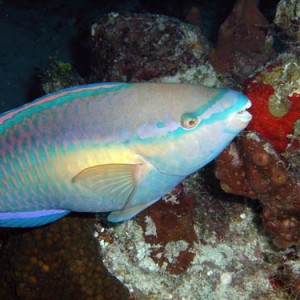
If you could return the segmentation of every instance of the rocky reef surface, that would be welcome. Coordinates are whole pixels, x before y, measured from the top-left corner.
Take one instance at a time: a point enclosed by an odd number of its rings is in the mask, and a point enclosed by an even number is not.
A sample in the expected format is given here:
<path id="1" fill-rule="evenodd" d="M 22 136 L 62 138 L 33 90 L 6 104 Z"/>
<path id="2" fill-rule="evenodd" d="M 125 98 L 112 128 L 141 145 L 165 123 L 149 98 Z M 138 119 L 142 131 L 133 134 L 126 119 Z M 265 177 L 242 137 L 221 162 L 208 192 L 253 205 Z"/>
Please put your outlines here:
<path id="1" fill-rule="evenodd" d="M 217 45 L 213 46 L 204 36 L 204 13 L 199 5 L 176 5 L 177 16 L 181 16 L 183 20 L 142 11 L 131 13 L 114 12 L 96 17 L 89 33 L 82 39 L 89 48 L 87 61 L 91 62 L 90 72 L 84 76 L 75 66 L 60 59 L 53 61 L 48 70 L 43 70 L 43 89 L 48 92 L 59 87 L 106 80 L 173 82 L 187 82 L 212 86 L 224 86 L 241 90 L 251 99 L 253 120 L 247 129 L 220 155 L 215 164 L 211 164 L 190 177 L 160 201 L 133 219 L 118 225 L 106 224 L 105 215 L 98 216 L 98 220 L 82 217 L 71 216 L 46 227 L 1 235 L 1 274 L 0 295 L 1 299 L 49 299 L 153 299 L 300 299 L 300 266 L 299 255 L 300 232 L 299 203 L 300 119 L 299 60 L 296 54 L 299 48 L 299 1 L 280 0 L 275 12 L 275 19 L 262 15 L 256 0 L 237 0 L 220 28 Z M 281 54 L 273 40 L 280 41 Z M 86 21 L 73 18 L 73 23 Z M 172 7 L 165 7 L 165 11 L 172 11 Z M 177 12 L 184 7 L 186 13 Z"/>

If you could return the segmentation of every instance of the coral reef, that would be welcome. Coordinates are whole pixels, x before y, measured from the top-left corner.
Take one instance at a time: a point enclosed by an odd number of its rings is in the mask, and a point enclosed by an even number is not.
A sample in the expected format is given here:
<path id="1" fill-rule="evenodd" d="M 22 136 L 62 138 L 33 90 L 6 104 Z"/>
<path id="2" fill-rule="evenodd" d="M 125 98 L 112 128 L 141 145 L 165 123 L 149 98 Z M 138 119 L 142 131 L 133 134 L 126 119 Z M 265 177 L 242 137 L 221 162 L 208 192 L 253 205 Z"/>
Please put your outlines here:
<path id="1" fill-rule="evenodd" d="M 286 47 L 291 49 L 297 53 L 300 52 L 300 0 L 281 0 L 277 6 L 274 22 L 278 27 L 279 31 L 277 35 L 283 44 L 284 43 Z"/>
<path id="2" fill-rule="evenodd" d="M 49 93 L 65 88 L 72 86 L 80 85 L 84 84 L 84 81 L 74 69 L 73 71 L 72 64 L 64 62 L 60 60 L 55 56 L 49 58 L 47 68 L 42 72 L 40 76 L 42 84 L 42 88 L 45 93 Z"/>
<path id="3" fill-rule="evenodd" d="M 197 240 L 194 228 L 193 215 L 193 198 L 184 193 L 183 184 L 179 184 L 176 188 L 165 196 L 158 202 L 139 214 L 136 218 L 136 224 L 141 230 L 143 240 L 147 245 L 147 254 L 152 265 L 164 270 L 170 274 L 178 274 L 182 273 L 187 269 L 194 258 L 195 254 L 191 250 L 194 242 Z M 112 234 L 109 229 L 103 229 L 100 224 L 96 228 L 97 235 L 101 241 L 103 246 L 115 242 Z M 137 254 L 142 257 L 146 253 Z"/>
<path id="4" fill-rule="evenodd" d="M 13 234 L 1 248 L 1 253 L 0 298 L 3 300 L 10 300 L 19 299 L 26 300 L 81 299 L 91 300 L 100 299 L 129 299 L 128 291 L 114 278 L 108 273 L 105 267 L 99 260 L 99 251 L 93 233 L 94 218 L 89 218 L 78 216 L 66 217 L 50 225 Z"/>
<path id="5" fill-rule="evenodd" d="M 295 124 L 300 117 L 300 60 L 293 56 L 282 56 L 271 66 L 264 69 L 245 83 L 244 92 L 247 97 L 251 100 L 252 106 L 249 110 L 253 118 L 247 129 L 257 132 L 269 141 L 278 153 L 283 153 L 289 143 L 288 135 L 293 133 Z"/>
<path id="6" fill-rule="evenodd" d="M 259 199 L 263 207 L 262 219 L 265 229 L 275 236 L 273 240 L 276 246 L 283 248 L 300 243 L 300 221 L 299 217 L 300 201 L 300 178 L 299 174 L 300 160 L 300 136 L 299 132 L 300 108 L 300 62 L 298 58 L 292 55 L 282 55 L 274 62 L 246 82 L 244 90 L 245 94 L 252 102 L 252 106 L 249 110 L 254 118 L 247 128 L 257 133 L 262 137 L 250 135 L 240 137 L 236 143 L 231 145 L 217 160 L 217 175 L 221 180 L 221 185 L 224 190 L 236 194 Z M 239 158 L 242 158 L 242 163 L 238 164 Z M 229 176 L 230 169 L 233 173 Z"/>
<path id="7" fill-rule="evenodd" d="M 186 204 L 172 204 L 173 200 L 177 201 L 179 195 L 175 197 L 169 194 L 167 203 L 161 200 L 159 206 L 166 218 L 158 217 L 156 223 L 149 216 L 159 215 L 159 211 L 153 212 L 145 212 L 145 217 L 137 217 L 111 228 L 107 228 L 100 223 L 97 224 L 95 234 L 99 241 L 103 262 L 110 272 L 114 275 L 130 289 L 132 299 L 199 299 L 203 300 L 222 299 L 266 299 L 281 300 L 288 299 L 283 295 L 277 296 L 278 292 L 273 289 L 268 278 L 276 267 L 271 260 L 267 261 L 266 256 L 275 255 L 267 237 L 257 226 L 252 205 L 254 201 L 245 202 L 244 206 L 232 195 L 226 194 L 217 188 L 217 181 L 210 172 L 203 170 L 199 173 L 195 174 L 184 181 L 184 190 L 193 200 L 192 216 L 189 200 L 181 198 Z M 176 236 L 171 231 L 178 232 L 177 224 L 188 219 L 185 214 L 186 212 L 194 226 L 188 224 L 181 226 L 182 238 L 190 240 L 196 238 L 190 245 L 183 240 L 166 243 L 163 255 L 168 258 L 168 262 L 161 265 L 159 261 L 154 261 L 152 252 L 161 247 L 159 239 L 168 240 Z M 177 261 L 178 254 L 186 249 L 193 254 L 193 258 L 189 263 L 179 274 L 170 272 L 169 265 Z M 214 181 L 213 194 L 204 177 Z M 174 216 L 178 214 L 181 220 L 176 221 Z M 190 237 L 186 232 L 188 227 L 191 231 Z M 153 210 L 153 206 L 147 209 Z"/>
<path id="8" fill-rule="evenodd" d="M 179 71 L 183 72 L 196 65 L 199 65 L 203 63 L 208 52 L 208 46 L 206 41 L 202 35 L 199 27 L 184 23 L 174 18 L 164 16 L 143 14 L 117 13 L 110 13 L 102 17 L 97 23 L 92 26 L 92 69 L 94 81 L 143 81 L 163 76 L 172 75 Z"/>
<path id="9" fill-rule="evenodd" d="M 210 53 L 210 60 L 216 71 L 223 74 L 229 81 L 237 81 L 240 83 L 261 65 L 269 61 L 273 54 L 272 44 L 273 40 L 269 32 L 269 25 L 267 21 L 258 9 L 256 0 L 238 0 L 235 5 L 231 13 L 221 26 L 219 33 L 217 48 Z"/>
<path id="10" fill-rule="evenodd" d="M 221 87 L 222 85 L 221 81 L 220 81 L 219 77 L 209 62 L 206 62 L 201 65 L 193 67 L 183 72 L 178 71 L 175 75 L 171 76 L 164 76 L 156 79 L 152 79 L 151 82 L 164 82 L 185 83 L 200 84 L 205 86 L 212 87 Z"/>
<path id="11" fill-rule="evenodd" d="M 300 180 L 300 119 L 299 119 L 295 122 L 294 127 L 294 132 L 291 134 L 287 135 L 288 139 L 289 139 L 289 143 L 285 151 L 282 155 L 286 160 L 288 163 L 288 168 L 291 173 L 297 178 Z"/>
<path id="12" fill-rule="evenodd" d="M 259 200 L 263 208 L 261 216 L 264 227 L 268 232 L 274 234 L 273 242 L 279 248 L 285 248 L 300 243 L 300 182 L 290 173 L 285 164 L 279 157 L 268 142 L 263 138 L 252 132 L 248 132 L 239 136 L 236 142 L 230 144 L 221 154 L 216 161 L 216 177 L 220 179 L 222 189 L 229 193 L 240 195 Z"/>
<path id="13" fill-rule="evenodd" d="M 255 201 L 244 200 L 244 205 L 235 197 L 204 185 L 203 170 L 184 181 L 185 194 L 181 185 L 162 200 L 146 210 L 134 219 L 109 228 L 98 222 L 94 233 L 100 243 L 101 259 L 91 236 L 94 220 L 79 218 L 65 218 L 51 225 L 11 236 L 7 243 L 1 244 L 0 298 L 4 300 L 21 299 L 129 299 L 128 290 L 106 271 L 106 267 L 130 289 L 132 299 L 285 299 L 285 295 L 278 295 L 272 289 L 278 284 L 282 288 L 292 288 L 296 294 L 299 284 L 296 253 L 289 264 L 283 262 L 279 269 L 274 271 L 274 261 L 266 257 L 277 254 L 269 243 L 268 238 L 258 227 L 252 205 Z M 207 60 L 208 47 L 199 27 L 185 24 L 175 19 L 161 16 L 111 13 L 102 17 L 92 28 L 92 81 L 139 81 L 150 80 L 200 83 L 211 86 L 220 85 L 219 79 Z M 299 174 L 299 129 L 298 118 L 280 138 L 284 145 L 276 146 L 275 138 L 269 138 L 276 149 L 280 149 L 287 162 L 281 161 L 264 139 L 254 134 L 243 135 L 220 156 L 217 163 L 224 190 L 259 200 L 263 205 L 262 221 L 266 229 L 274 235 L 274 242 L 280 249 L 299 242 L 299 181 L 291 175 Z M 240 81 L 272 56 L 272 40 L 269 33 L 269 26 L 258 10 L 254 0 L 239 0 L 234 10 L 221 29 L 218 47 L 211 55 L 216 71 Z M 265 71 L 266 76 L 276 74 L 270 82 L 259 83 L 261 76 L 249 81 L 245 91 L 253 101 L 263 93 L 267 101 L 277 95 L 276 86 L 282 91 L 290 84 L 299 84 L 298 60 L 280 66 L 275 65 Z M 45 80 L 51 82 L 44 88 L 47 92 L 83 82 L 73 72 L 70 64 L 56 60 L 47 71 Z M 276 121 L 281 120 L 295 108 L 299 92 L 290 96 L 291 88 L 284 93 L 288 100 L 278 107 L 276 101 L 271 102 L 271 111 L 276 114 Z M 195 25 L 200 25 L 200 11 L 192 6 L 185 16 L 185 20 Z M 168 5 L 182 16 L 186 2 L 171 5 L 161 1 L 155 1 L 169 10 Z M 297 21 L 294 17 L 292 26 L 298 26 Z M 285 114 L 278 118 L 278 112 Z M 286 77 L 278 80 L 283 73 Z"/>
<path id="14" fill-rule="evenodd" d="M 296 248 L 292 249 L 287 249 L 286 253 L 276 258 L 278 266 L 274 272 L 270 275 L 269 279 L 272 286 L 275 290 L 284 290 L 287 292 L 291 299 L 300 299 L 300 263 L 299 252 Z"/>
<path id="15" fill-rule="evenodd" d="M 150 255 L 154 262 L 158 264 L 161 267 L 166 264 L 167 271 L 173 274 L 179 274 L 188 268 L 195 255 L 190 250 L 196 238 L 196 234 L 194 230 L 193 213 L 193 201 L 192 197 L 185 194 L 183 188 L 183 184 L 179 184 L 175 189 L 165 196 L 158 202 L 140 214 L 137 218 L 138 224 L 142 227 L 145 240 L 152 248 Z M 173 248 L 173 252 L 179 242 L 184 245 L 183 249 L 178 251 L 177 255 L 171 259 L 168 256 L 168 249 Z M 155 247 L 155 245 L 159 245 L 159 247 Z"/>

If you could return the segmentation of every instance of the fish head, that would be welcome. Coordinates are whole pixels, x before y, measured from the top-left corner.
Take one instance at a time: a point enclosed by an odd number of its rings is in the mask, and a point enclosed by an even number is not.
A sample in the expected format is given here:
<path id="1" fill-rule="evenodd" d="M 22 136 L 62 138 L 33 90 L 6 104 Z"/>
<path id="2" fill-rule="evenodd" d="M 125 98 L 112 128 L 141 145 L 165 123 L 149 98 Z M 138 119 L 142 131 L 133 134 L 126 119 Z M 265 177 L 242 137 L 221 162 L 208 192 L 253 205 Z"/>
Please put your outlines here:
<path id="1" fill-rule="evenodd" d="M 196 171 L 211 161 L 234 139 L 237 134 L 247 126 L 251 119 L 251 114 L 245 110 L 250 107 L 251 103 L 248 98 L 239 92 L 227 89 L 210 89 L 199 87 L 198 94 L 196 86 L 192 86 L 192 93 L 186 92 L 181 95 L 179 91 L 172 96 L 182 99 L 173 103 L 176 107 L 168 107 L 173 111 L 156 123 L 157 127 L 161 127 L 162 134 L 158 134 L 154 137 L 146 139 L 136 148 L 136 151 L 163 173 L 171 175 L 186 176 Z"/>

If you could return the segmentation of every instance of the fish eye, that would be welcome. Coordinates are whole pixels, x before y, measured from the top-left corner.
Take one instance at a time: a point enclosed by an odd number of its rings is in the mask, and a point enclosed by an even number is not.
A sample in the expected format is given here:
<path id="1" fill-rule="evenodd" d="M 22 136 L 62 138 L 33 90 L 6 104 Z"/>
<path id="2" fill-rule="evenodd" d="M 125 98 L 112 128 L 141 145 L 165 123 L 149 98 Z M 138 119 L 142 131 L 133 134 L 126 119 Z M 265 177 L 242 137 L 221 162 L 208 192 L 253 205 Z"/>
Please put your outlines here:
<path id="1" fill-rule="evenodd" d="M 180 122 L 182 127 L 186 129 L 191 129 L 195 127 L 199 122 L 199 120 L 194 114 L 190 113 L 186 113 L 182 115 L 181 120 Z"/>

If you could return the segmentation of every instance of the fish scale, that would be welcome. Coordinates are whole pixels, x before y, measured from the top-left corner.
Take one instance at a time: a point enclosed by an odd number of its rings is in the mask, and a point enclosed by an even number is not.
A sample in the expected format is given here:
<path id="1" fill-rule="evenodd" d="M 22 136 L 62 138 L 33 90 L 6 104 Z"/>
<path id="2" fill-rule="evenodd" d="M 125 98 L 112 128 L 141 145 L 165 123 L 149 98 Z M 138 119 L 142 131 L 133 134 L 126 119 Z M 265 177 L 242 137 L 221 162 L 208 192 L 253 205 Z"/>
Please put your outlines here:
<path id="1" fill-rule="evenodd" d="M 249 100 L 241 93 L 225 89 L 216 89 L 187 84 L 138 83 L 134 84 L 118 83 L 101 83 L 69 88 L 43 97 L 0 116 L 0 226 L 19 227 L 26 227 L 42 225 L 54 221 L 72 211 L 89 212 L 111 212 L 108 221 L 119 222 L 129 219 L 145 208 L 154 203 L 171 190 L 186 177 L 216 157 L 240 131 L 246 127 L 252 116 L 245 110 L 250 106 Z"/>

